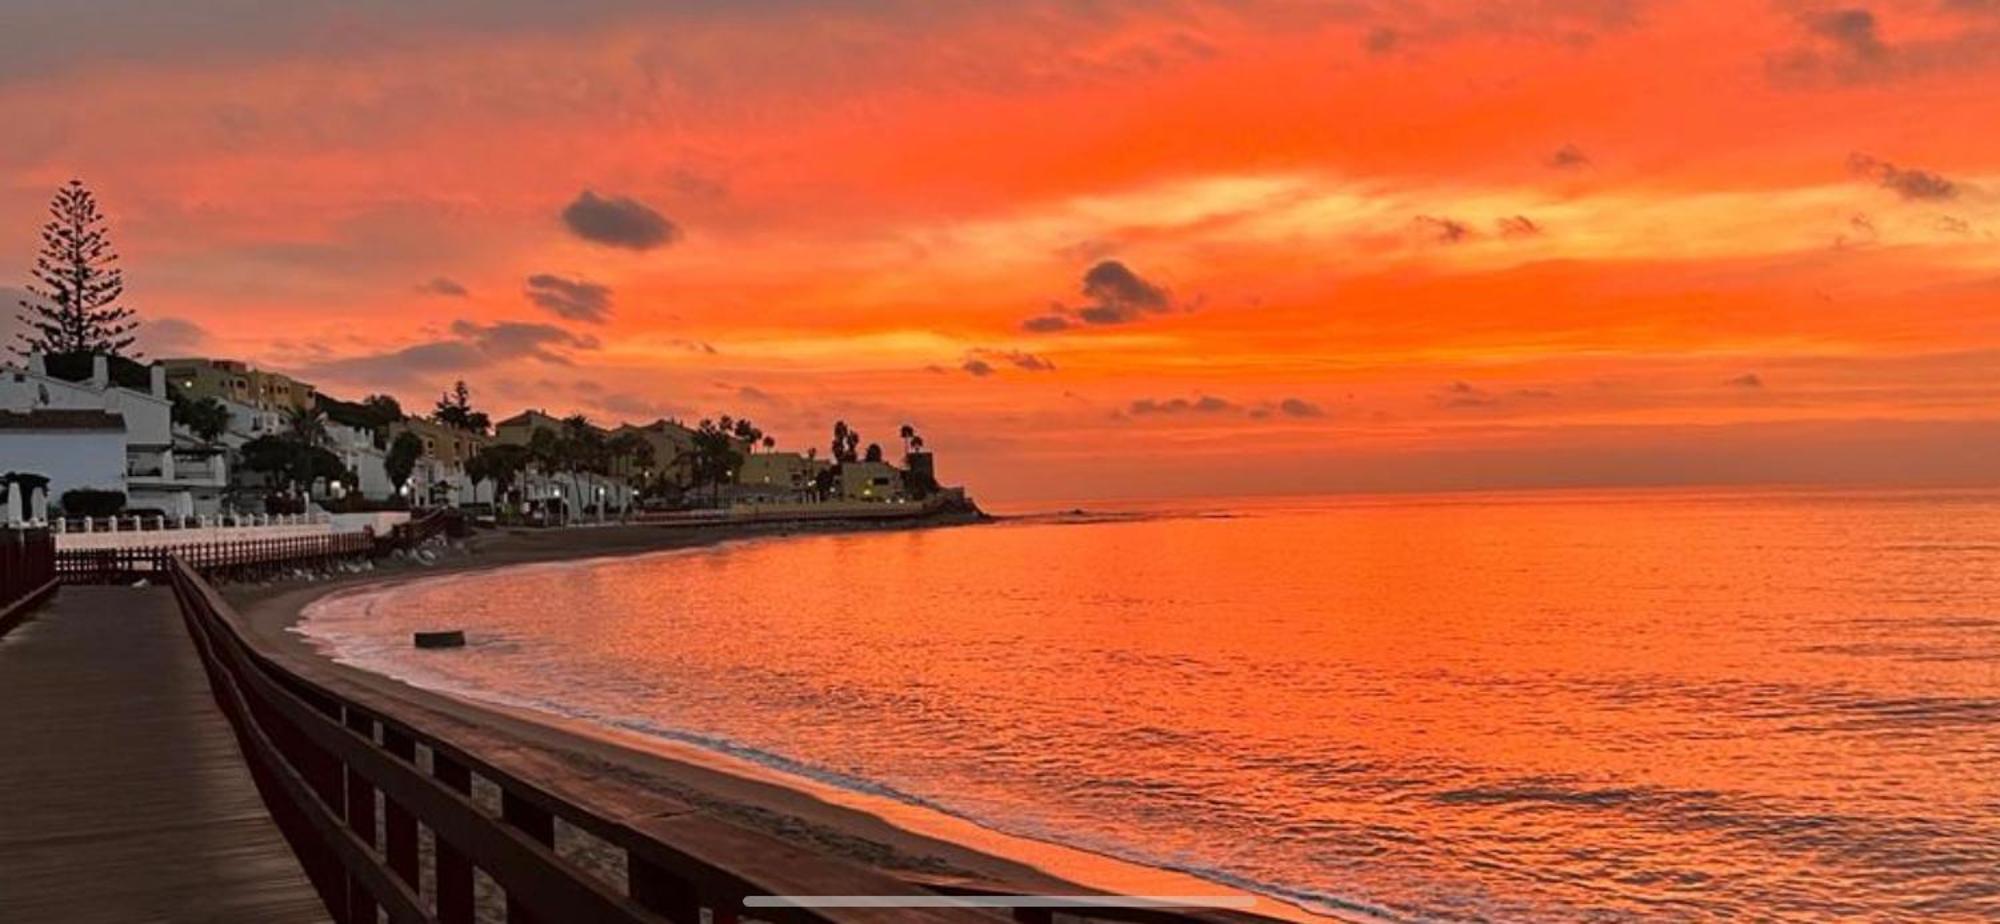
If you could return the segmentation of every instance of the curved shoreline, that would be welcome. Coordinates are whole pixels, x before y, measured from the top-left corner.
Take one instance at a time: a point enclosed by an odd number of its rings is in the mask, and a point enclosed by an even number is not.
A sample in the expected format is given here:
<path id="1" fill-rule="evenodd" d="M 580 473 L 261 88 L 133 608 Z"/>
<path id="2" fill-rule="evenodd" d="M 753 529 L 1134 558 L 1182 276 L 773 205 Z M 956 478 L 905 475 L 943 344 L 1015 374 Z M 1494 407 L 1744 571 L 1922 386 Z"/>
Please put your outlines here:
<path id="1" fill-rule="evenodd" d="M 1011 890 L 1053 892 L 1096 889 L 1155 894 L 1252 894 L 1191 873 L 1152 867 L 1027 837 L 1005 834 L 951 813 L 839 786 L 696 743 L 619 728 L 468 694 L 429 689 L 342 662 L 298 630 L 307 607 L 338 595 L 380 593 L 403 583 L 531 564 L 579 564 L 593 560 L 708 547 L 731 542 L 782 536 L 928 528 L 983 521 L 967 514 L 899 523 L 766 524 L 691 528 L 620 526 L 548 531 L 516 531 L 475 538 L 466 551 L 429 566 L 378 571 L 311 584 L 227 588 L 255 643 L 290 667 L 367 694 L 444 728 L 464 725 L 554 760 L 562 771 L 582 779 L 608 777 L 674 796 L 724 819 L 847 860 L 894 873 L 998 883 Z M 1305 921 L 1330 919 L 1266 895 L 1257 895 L 1259 915 Z"/>

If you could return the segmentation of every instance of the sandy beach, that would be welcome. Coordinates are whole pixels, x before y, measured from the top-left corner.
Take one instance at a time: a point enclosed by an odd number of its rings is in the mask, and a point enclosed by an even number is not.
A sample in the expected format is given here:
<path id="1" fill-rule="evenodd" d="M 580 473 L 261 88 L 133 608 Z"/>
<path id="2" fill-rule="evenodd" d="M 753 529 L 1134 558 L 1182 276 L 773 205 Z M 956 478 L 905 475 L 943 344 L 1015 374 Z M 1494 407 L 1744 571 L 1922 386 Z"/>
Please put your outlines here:
<path id="1" fill-rule="evenodd" d="M 1009 890 L 1047 892 L 1145 889 L 1169 894 L 1217 894 L 1226 890 L 1183 874 L 1139 867 L 1087 853 L 1000 834 L 949 816 L 819 785 L 721 754 L 559 717 L 435 692 L 336 662 L 294 630 L 308 605 L 327 596 L 437 577 L 526 564 L 640 554 L 791 535 L 869 530 L 959 527 L 981 522 L 978 515 L 947 515 L 906 523 L 711 526 L 696 528 L 625 526 L 483 532 L 442 552 L 433 563 L 399 562 L 372 571 L 319 581 L 232 585 L 222 590 L 236 607 L 253 642 L 286 667 L 446 737 L 482 742 L 482 754 L 497 747 L 531 768 L 554 790 L 586 794 L 603 786 L 673 798 L 720 818 L 826 855 L 889 873 L 974 881 Z M 1273 906 L 1264 911 L 1294 918 L 1298 912 Z"/>

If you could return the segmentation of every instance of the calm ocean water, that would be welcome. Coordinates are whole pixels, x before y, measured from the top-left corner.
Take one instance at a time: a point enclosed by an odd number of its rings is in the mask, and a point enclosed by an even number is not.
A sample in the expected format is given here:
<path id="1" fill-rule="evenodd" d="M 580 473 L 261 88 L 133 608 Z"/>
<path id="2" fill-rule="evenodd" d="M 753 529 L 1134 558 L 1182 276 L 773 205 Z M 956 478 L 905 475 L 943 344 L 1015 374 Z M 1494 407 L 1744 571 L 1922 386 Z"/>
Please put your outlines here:
<path id="1" fill-rule="evenodd" d="M 993 828 L 1201 875 L 1330 911 L 1364 910 L 1400 920 L 2000 919 L 2000 494 L 1674 494 L 1374 498 L 1182 507 L 1182 511 L 1039 517 L 975 528 L 787 540 L 424 582 L 321 607 L 307 627 L 344 658 L 415 682 L 727 749 L 826 780 L 935 807 Z M 409 650 L 408 632 L 443 622 L 468 628 L 472 647 L 445 654 Z"/>

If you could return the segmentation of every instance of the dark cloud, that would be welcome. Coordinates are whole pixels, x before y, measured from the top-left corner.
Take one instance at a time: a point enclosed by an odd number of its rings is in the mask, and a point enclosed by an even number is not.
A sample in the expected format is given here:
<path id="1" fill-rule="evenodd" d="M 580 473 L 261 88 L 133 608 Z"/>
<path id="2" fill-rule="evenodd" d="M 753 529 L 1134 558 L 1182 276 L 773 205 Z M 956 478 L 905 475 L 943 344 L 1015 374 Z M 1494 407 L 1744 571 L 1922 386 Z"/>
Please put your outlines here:
<path id="1" fill-rule="evenodd" d="M 1964 235 L 1972 233 L 1972 226 L 1967 220 L 1951 215 L 1938 215 L 1934 223 L 1938 229 L 1945 232 Z"/>
<path id="2" fill-rule="evenodd" d="M 719 353 L 718 349 L 706 341 L 682 338 L 676 338 L 669 341 L 669 344 L 692 352 L 708 355 L 715 355 Z"/>
<path id="3" fill-rule="evenodd" d="M 1179 397 L 1165 400 L 1141 399 L 1132 401 L 1127 408 L 1127 412 L 1134 416 L 1200 414 L 1217 414 L 1242 410 L 1239 405 L 1219 397 L 1203 395 L 1192 400 Z"/>
<path id="4" fill-rule="evenodd" d="M 1879 232 L 1872 219 L 1867 214 L 1857 213 L 1850 216 L 1847 224 L 1849 230 L 1836 236 L 1834 245 L 1837 250 L 1871 244 L 1878 238 Z"/>
<path id="5" fill-rule="evenodd" d="M 1804 12 L 1801 16 L 1802 24 L 1807 32 L 1831 45 L 1837 52 L 1855 60 L 1878 60 L 1888 55 L 1888 49 L 1879 36 L 1879 25 L 1873 13 L 1864 7 Z"/>
<path id="6" fill-rule="evenodd" d="M 1326 416 L 1326 411 L 1319 405 L 1297 397 L 1282 399 L 1277 405 L 1277 410 L 1286 416 L 1297 418 L 1317 418 Z"/>
<path id="7" fill-rule="evenodd" d="M 624 196 L 600 197 L 592 190 L 585 190 L 562 211 L 562 219 L 566 226 L 579 237 L 596 243 L 638 251 L 647 251 L 672 244 L 682 236 L 679 227 L 652 208 L 632 198 Z"/>
<path id="8" fill-rule="evenodd" d="M 1726 380 L 1724 384 L 1732 387 L 1750 389 L 1760 389 L 1764 387 L 1764 382 L 1757 373 L 1746 373 Z"/>
<path id="9" fill-rule="evenodd" d="M 1557 169 L 1576 169 L 1588 166 L 1591 162 L 1589 157 L 1574 143 L 1566 143 L 1551 154 L 1546 161 L 1547 166 Z"/>
<path id="10" fill-rule="evenodd" d="M 990 364 L 994 362 L 1004 362 L 1017 368 L 1032 372 L 1046 372 L 1055 371 L 1056 367 L 1052 361 L 1040 355 L 1024 351 L 1013 350 L 976 349 L 969 352 L 968 359 L 979 363 L 986 368 L 987 372 L 975 372 L 976 375 L 984 375 L 997 370 Z M 964 368 L 972 372 L 968 364 Z"/>
<path id="11" fill-rule="evenodd" d="M 1957 184 L 1935 173 L 1919 169 L 1903 168 L 1866 154 L 1858 152 L 1850 155 L 1847 165 L 1853 173 L 1873 179 L 1882 187 L 1892 190 L 1903 199 L 1921 201 L 1940 201 L 1955 198 L 1960 190 Z"/>
<path id="12" fill-rule="evenodd" d="M 962 370 L 976 377 L 986 377 L 995 374 L 996 370 L 991 364 L 981 359 L 973 358 L 965 361 L 961 366 Z"/>
<path id="13" fill-rule="evenodd" d="M 1522 214 L 1500 218 L 1497 222 L 1497 229 L 1503 237 L 1513 238 L 1539 236 L 1543 230 L 1537 223 Z"/>
<path id="14" fill-rule="evenodd" d="M 589 323 L 600 324 L 608 320 L 611 307 L 611 290 L 606 286 L 579 280 L 572 280 L 550 274 L 537 274 L 527 278 L 525 294 L 533 304 L 562 318 Z"/>
<path id="15" fill-rule="evenodd" d="M 1275 401 L 1268 400 L 1246 405 L 1211 395 L 1203 395 L 1195 398 L 1139 399 L 1130 402 L 1121 412 L 1121 416 L 1205 416 L 1240 415 L 1255 420 L 1268 420 L 1278 417 L 1297 419 L 1317 419 L 1327 416 L 1327 411 L 1319 404 L 1297 397 L 1288 397 Z"/>
<path id="16" fill-rule="evenodd" d="M 1092 302 L 1077 309 L 1076 315 L 1086 323 L 1104 325 L 1129 323 L 1147 314 L 1170 311 L 1173 303 L 1165 290 L 1145 280 L 1118 260 L 1104 260 L 1091 267 L 1083 278 L 1083 293 Z"/>
<path id="17" fill-rule="evenodd" d="M 196 323 L 179 318 L 161 317 L 142 320 L 137 332 L 137 347 L 147 355 L 156 358 L 166 358 L 200 353 L 208 338 L 207 331 Z"/>
<path id="18" fill-rule="evenodd" d="M 1460 243 L 1474 235 L 1469 226 L 1462 222 L 1450 218 L 1430 216 L 1418 216 L 1414 221 L 1440 243 L 1451 244 Z"/>
<path id="19" fill-rule="evenodd" d="M 571 353 L 598 350 L 601 344 L 595 337 L 580 335 L 549 324 L 505 321 L 486 324 L 460 319 L 449 326 L 448 336 L 386 352 L 313 362 L 297 370 L 307 377 L 322 377 L 380 387 L 425 383 L 449 373 L 459 373 L 513 360 L 531 360 L 559 366 L 573 365 Z"/>
<path id="20" fill-rule="evenodd" d="M 1387 54 L 1396 50 L 1400 44 L 1402 38 L 1401 33 L 1392 28 L 1379 26 L 1369 30 L 1363 41 L 1364 48 L 1372 54 Z"/>
<path id="21" fill-rule="evenodd" d="M 1465 381 L 1454 381 L 1447 386 L 1439 401 L 1444 406 L 1450 408 L 1480 408 L 1491 407 L 1499 403 L 1499 398 L 1486 390 Z"/>
<path id="22" fill-rule="evenodd" d="M 1011 351 L 1005 354 L 1005 358 L 1019 368 L 1029 371 L 1042 372 L 1055 371 L 1056 367 L 1053 362 L 1040 355 L 1021 351 Z"/>
<path id="23" fill-rule="evenodd" d="M 1802 41 L 1766 57 L 1766 71 L 1773 81 L 1782 85 L 1849 84 L 1881 82 L 1985 66 L 2000 58 L 2000 36 L 1989 21 L 1956 22 L 1943 31 L 1926 30 L 1921 37 L 1895 44 L 1884 39 L 1881 21 L 1874 11 L 1864 6 L 1835 7 L 1801 6 L 1795 14 Z M 1946 0 L 1942 5 L 1961 13 L 1978 13 L 1989 5 L 1982 0 Z"/>
<path id="24" fill-rule="evenodd" d="M 736 394 L 740 399 L 751 402 L 773 405 L 783 403 L 778 397 L 760 388 L 750 385 L 741 385 L 736 390 Z"/>
<path id="25" fill-rule="evenodd" d="M 1049 313 L 1027 319 L 1021 324 L 1024 330 L 1041 333 L 1060 331 L 1078 325 L 1118 325 L 1131 323 L 1150 315 L 1172 312 L 1175 307 L 1174 299 L 1166 289 L 1145 279 L 1118 260 L 1107 259 L 1095 263 L 1083 276 L 1081 290 L 1087 301 L 1076 306 L 1052 305 Z"/>
<path id="26" fill-rule="evenodd" d="M 468 289 L 456 281 L 449 278 L 440 276 L 421 284 L 417 288 L 419 292 L 430 295 L 449 297 L 465 297 L 469 295 Z"/>

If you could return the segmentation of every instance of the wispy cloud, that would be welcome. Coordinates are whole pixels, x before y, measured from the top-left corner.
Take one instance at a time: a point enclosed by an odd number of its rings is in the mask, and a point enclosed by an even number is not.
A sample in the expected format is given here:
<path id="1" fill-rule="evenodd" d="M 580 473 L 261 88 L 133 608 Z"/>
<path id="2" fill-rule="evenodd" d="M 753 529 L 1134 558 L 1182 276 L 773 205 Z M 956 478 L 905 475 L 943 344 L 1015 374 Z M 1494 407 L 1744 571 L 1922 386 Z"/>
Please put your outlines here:
<path id="1" fill-rule="evenodd" d="M 601 325 L 610 319 L 612 291 L 608 286 L 544 273 L 528 276 L 525 292 L 529 300 L 538 307 L 565 319 Z"/>

